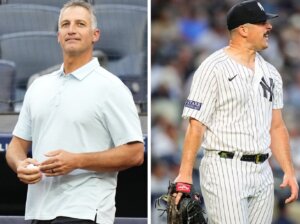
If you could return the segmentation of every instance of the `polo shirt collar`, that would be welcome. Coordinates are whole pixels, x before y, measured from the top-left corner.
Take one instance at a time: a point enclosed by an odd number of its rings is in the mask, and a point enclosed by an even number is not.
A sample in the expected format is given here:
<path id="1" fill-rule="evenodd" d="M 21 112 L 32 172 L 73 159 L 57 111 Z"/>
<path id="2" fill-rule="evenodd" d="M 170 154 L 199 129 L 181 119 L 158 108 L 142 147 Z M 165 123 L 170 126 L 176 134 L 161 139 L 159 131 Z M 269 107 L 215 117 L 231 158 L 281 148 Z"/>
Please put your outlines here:
<path id="1" fill-rule="evenodd" d="M 98 59 L 94 57 L 91 61 L 81 67 L 69 74 L 73 76 L 79 80 L 82 80 L 90 74 L 96 67 L 100 66 Z M 61 76 L 66 74 L 63 72 L 64 65 L 63 63 L 59 71 L 59 72 Z"/>

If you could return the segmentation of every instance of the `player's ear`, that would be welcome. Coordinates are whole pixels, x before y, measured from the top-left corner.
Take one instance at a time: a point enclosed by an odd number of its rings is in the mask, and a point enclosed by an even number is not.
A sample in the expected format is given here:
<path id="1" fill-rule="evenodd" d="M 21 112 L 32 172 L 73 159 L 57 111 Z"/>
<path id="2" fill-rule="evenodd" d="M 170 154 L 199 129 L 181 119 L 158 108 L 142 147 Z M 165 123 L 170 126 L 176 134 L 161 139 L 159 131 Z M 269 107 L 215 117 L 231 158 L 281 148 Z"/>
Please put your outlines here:
<path id="1" fill-rule="evenodd" d="M 248 34 L 248 28 L 246 24 L 242 25 L 241 25 L 237 28 L 239 33 L 242 37 L 246 37 Z"/>
<path id="2" fill-rule="evenodd" d="M 100 38 L 100 29 L 96 28 L 95 30 L 94 28 L 92 41 L 94 43 L 98 41 Z"/>

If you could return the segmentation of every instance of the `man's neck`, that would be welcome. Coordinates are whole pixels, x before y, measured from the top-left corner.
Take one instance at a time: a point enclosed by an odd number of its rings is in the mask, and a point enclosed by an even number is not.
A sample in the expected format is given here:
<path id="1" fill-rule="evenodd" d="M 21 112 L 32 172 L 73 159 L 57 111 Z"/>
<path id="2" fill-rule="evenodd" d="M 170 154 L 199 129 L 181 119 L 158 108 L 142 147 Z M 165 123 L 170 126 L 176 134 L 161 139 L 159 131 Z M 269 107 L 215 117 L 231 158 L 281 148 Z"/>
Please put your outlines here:
<path id="1" fill-rule="evenodd" d="M 225 51 L 228 55 L 239 63 L 251 69 L 254 69 L 255 65 L 255 61 L 256 51 L 246 47 L 248 46 L 238 45 L 237 45 L 230 43 L 228 47 L 225 48 Z"/>
<path id="2" fill-rule="evenodd" d="M 74 71 L 86 64 L 92 60 L 92 55 L 90 55 L 85 57 L 79 56 L 81 57 L 75 56 L 64 56 L 64 72 L 65 74 L 69 74 Z"/>

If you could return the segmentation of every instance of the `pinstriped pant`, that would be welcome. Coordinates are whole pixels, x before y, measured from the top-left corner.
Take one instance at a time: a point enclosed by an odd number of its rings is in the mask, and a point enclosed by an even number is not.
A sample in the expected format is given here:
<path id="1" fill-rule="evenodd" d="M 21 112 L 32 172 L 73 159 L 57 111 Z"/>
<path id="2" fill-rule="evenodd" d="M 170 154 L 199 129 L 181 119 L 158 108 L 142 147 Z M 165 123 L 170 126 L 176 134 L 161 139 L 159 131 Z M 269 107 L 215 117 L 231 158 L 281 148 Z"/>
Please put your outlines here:
<path id="1" fill-rule="evenodd" d="M 241 160 L 236 156 L 232 159 L 220 158 L 216 151 L 211 152 L 206 151 L 200 166 L 200 184 L 209 220 L 209 224 L 270 224 L 272 221 L 274 202 L 274 184 L 272 171 L 267 160 L 259 165 L 252 162 L 239 161 Z"/>

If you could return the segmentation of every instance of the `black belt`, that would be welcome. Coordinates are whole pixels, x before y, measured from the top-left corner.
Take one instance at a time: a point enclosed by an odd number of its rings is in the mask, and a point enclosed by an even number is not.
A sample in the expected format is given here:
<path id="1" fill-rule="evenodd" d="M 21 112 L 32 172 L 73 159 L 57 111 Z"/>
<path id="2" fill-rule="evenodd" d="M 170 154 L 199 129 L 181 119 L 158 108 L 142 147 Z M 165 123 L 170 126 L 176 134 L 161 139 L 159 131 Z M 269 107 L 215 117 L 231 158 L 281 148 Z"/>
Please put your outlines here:
<path id="1" fill-rule="evenodd" d="M 257 164 L 259 163 L 263 163 L 264 161 L 268 159 L 269 155 L 268 153 L 264 154 L 259 154 L 247 155 L 243 155 L 240 160 L 242 161 L 253 162 Z M 218 153 L 221 158 L 231 159 L 233 158 L 235 153 L 233 152 L 220 151 L 219 153 Z"/>

